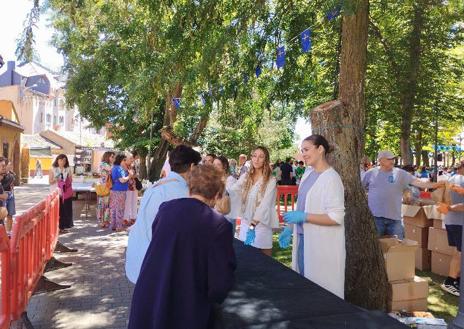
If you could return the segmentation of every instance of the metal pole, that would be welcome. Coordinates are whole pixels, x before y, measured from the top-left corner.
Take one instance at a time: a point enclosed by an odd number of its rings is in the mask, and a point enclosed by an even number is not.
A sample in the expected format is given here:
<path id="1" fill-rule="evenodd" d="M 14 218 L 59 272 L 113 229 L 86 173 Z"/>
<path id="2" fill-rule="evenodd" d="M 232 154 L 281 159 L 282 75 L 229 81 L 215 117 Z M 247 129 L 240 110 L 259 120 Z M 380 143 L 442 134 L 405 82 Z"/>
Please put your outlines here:
<path id="1" fill-rule="evenodd" d="M 448 329 L 464 329 L 464 292 L 463 281 L 461 278 L 460 283 L 460 288 L 459 307 L 458 312 L 456 318 L 448 325 Z M 461 273 L 464 273 L 464 254 L 462 251 L 461 254 Z M 464 229 L 463 231 L 462 238 L 464 238 Z"/>

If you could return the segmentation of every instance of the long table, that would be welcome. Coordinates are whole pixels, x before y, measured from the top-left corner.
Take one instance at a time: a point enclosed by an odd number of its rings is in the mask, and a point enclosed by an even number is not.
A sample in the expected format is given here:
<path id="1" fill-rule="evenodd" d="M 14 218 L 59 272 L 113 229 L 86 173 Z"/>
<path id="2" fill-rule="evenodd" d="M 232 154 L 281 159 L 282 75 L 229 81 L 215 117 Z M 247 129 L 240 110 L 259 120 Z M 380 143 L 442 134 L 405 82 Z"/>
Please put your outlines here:
<path id="1" fill-rule="evenodd" d="M 387 314 L 377 311 L 368 311 L 348 303 L 305 278 L 271 258 L 264 255 L 255 248 L 244 246 L 242 242 L 235 240 L 234 245 L 237 258 L 236 285 L 217 313 L 218 323 L 218 328 L 275 329 L 299 328 L 318 329 L 403 329 L 408 327 L 391 318 Z"/>

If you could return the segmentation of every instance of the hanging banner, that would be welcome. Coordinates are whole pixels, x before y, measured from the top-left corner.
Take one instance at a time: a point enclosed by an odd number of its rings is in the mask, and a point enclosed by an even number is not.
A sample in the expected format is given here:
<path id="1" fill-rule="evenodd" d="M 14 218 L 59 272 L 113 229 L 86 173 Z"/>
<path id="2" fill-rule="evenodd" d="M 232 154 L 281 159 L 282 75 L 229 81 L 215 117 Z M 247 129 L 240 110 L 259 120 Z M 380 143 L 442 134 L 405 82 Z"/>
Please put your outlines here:
<path id="1" fill-rule="evenodd" d="M 301 33 L 301 43 L 302 51 L 305 52 L 309 52 L 311 49 L 311 30 L 309 29 L 307 29 Z"/>
<path id="2" fill-rule="evenodd" d="M 277 49 L 277 55 L 276 64 L 278 69 L 284 66 L 285 64 L 285 55 L 286 55 L 285 51 L 285 47 L 283 46 L 282 46 Z"/>

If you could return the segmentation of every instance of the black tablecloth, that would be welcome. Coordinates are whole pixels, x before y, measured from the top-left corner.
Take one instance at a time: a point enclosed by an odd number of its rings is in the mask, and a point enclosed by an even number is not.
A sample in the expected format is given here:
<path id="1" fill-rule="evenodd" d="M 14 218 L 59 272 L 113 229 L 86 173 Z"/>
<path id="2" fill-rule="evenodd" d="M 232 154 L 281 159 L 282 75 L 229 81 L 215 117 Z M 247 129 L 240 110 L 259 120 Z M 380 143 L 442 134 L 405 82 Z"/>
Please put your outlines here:
<path id="1" fill-rule="evenodd" d="M 238 266 L 236 272 L 236 285 L 218 311 L 218 317 L 223 318 L 218 321 L 218 327 L 227 328 L 236 328 L 259 329 L 270 328 L 274 329 L 293 328 L 332 329 L 360 329 L 364 328 L 375 329 L 403 329 L 408 327 L 389 317 L 385 313 L 368 311 L 350 304 L 327 291 L 271 258 L 264 255 L 259 251 L 236 240 L 234 244 Z"/>

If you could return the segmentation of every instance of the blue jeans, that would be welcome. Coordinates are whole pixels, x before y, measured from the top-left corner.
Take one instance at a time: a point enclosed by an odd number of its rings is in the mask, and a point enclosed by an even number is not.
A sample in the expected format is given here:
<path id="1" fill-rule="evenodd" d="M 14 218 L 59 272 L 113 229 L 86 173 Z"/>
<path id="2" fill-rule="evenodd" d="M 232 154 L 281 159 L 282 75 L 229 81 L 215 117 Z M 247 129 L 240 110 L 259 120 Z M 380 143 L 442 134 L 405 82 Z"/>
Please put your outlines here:
<path id="1" fill-rule="evenodd" d="M 304 234 L 299 233 L 298 236 L 298 242 L 297 257 L 297 261 L 299 273 L 300 275 L 304 276 Z"/>
<path id="2" fill-rule="evenodd" d="M 396 235 L 401 241 L 404 237 L 404 228 L 401 220 L 396 220 L 390 219 L 383 217 L 374 217 L 378 236 L 390 235 L 391 236 Z"/>

